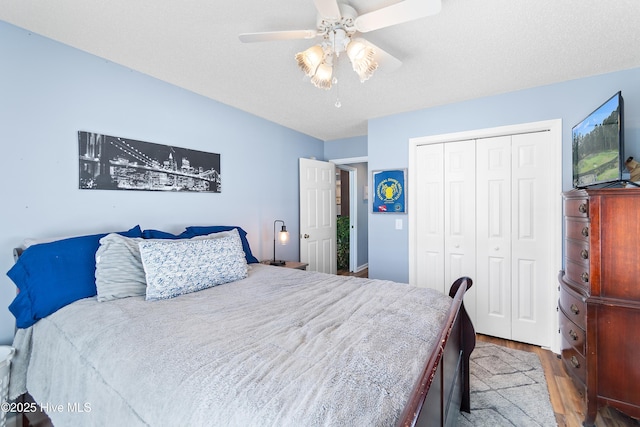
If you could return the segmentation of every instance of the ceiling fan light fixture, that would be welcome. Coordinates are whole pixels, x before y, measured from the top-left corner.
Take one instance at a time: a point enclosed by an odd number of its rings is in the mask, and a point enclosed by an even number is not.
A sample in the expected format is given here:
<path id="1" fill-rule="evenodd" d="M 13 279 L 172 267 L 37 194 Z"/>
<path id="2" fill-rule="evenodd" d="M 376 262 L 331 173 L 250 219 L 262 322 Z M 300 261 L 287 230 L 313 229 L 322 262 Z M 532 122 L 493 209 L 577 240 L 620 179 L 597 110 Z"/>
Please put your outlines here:
<path id="1" fill-rule="evenodd" d="M 318 88 L 327 90 L 331 89 L 332 85 L 332 81 L 333 67 L 325 62 L 323 62 L 318 66 L 316 71 L 311 79 L 311 83 Z"/>
<path id="2" fill-rule="evenodd" d="M 378 64 L 375 59 L 375 50 L 361 39 L 353 39 L 347 47 L 347 54 L 351 62 L 353 69 L 358 75 L 361 82 L 368 80 L 373 74 L 378 67 Z"/>
<path id="3" fill-rule="evenodd" d="M 307 76 L 311 77 L 315 75 L 318 69 L 323 62 L 324 58 L 324 51 L 321 45 L 315 45 L 302 52 L 296 53 L 296 59 L 299 67 Z"/>

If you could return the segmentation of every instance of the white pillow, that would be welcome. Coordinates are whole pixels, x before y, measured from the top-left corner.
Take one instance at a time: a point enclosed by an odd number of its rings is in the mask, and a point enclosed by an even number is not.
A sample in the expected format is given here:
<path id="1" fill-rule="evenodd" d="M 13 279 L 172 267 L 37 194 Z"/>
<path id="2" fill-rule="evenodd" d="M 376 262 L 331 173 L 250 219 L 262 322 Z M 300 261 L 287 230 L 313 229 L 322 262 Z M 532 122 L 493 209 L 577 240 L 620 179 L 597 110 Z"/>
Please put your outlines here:
<path id="1" fill-rule="evenodd" d="M 149 240 L 138 242 L 147 283 L 146 300 L 156 300 L 172 298 L 176 296 L 197 291 L 214 286 L 246 278 L 248 269 L 246 259 L 238 232 L 234 229 L 222 236 L 215 232 L 213 238 L 198 240 L 194 239 L 182 240 Z"/>

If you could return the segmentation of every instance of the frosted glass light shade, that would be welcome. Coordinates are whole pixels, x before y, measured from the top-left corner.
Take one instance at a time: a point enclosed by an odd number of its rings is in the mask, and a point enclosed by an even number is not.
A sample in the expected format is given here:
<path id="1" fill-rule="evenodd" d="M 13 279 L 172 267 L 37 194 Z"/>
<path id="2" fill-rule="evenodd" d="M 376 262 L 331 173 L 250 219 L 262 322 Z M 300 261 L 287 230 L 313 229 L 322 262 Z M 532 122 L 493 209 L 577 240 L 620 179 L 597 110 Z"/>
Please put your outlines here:
<path id="1" fill-rule="evenodd" d="M 289 239 L 289 234 L 285 227 L 283 226 L 281 231 L 278 234 L 278 238 L 279 242 L 281 245 L 285 245 L 288 243 Z"/>
<path id="2" fill-rule="evenodd" d="M 378 67 L 378 64 L 375 60 L 375 50 L 361 39 L 355 39 L 351 41 L 347 47 L 347 54 L 351 62 L 353 69 L 358 75 L 361 82 L 368 80 L 373 74 Z"/>
<path id="3" fill-rule="evenodd" d="M 321 88 L 327 90 L 331 88 L 332 84 L 332 77 L 333 69 L 331 65 L 325 63 L 321 63 L 318 67 L 316 71 L 311 80 L 311 81 L 316 87 Z"/>
<path id="4" fill-rule="evenodd" d="M 322 63 L 324 59 L 324 52 L 321 45 L 315 45 L 302 52 L 296 53 L 296 58 L 298 65 L 301 69 L 307 76 L 312 77 L 316 72 L 318 68 Z"/>

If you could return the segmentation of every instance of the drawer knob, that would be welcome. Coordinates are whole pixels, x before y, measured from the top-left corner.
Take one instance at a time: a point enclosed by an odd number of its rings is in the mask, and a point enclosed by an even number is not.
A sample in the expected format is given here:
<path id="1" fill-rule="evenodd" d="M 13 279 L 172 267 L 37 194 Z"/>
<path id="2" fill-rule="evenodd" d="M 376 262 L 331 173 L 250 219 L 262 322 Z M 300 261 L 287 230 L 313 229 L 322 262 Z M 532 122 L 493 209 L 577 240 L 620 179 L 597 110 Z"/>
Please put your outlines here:
<path id="1" fill-rule="evenodd" d="M 578 315 L 580 312 L 579 308 L 574 304 L 572 304 L 570 308 L 573 314 Z"/>
<path id="2" fill-rule="evenodd" d="M 574 356 L 572 356 L 570 360 L 571 365 L 575 368 L 577 369 L 580 368 L 580 363 L 578 359 Z"/>
<path id="3" fill-rule="evenodd" d="M 585 260 L 589 258 L 589 255 L 588 250 L 584 249 L 583 249 L 580 254 L 582 259 L 586 259 Z"/>
<path id="4" fill-rule="evenodd" d="M 581 203 L 578 209 L 580 213 L 587 213 L 587 203 Z"/>
<path id="5" fill-rule="evenodd" d="M 570 337 L 575 341 L 579 340 L 578 339 L 578 335 L 575 331 L 571 329 L 569 332 Z"/>
<path id="6" fill-rule="evenodd" d="M 586 283 L 590 282 L 589 281 L 589 276 L 588 272 L 583 272 L 581 276 L 581 280 Z"/>
<path id="7" fill-rule="evenodd" d="M 589 236 L 589 227 L 585 226 L 586 227 L 583 227 L 581 232 L 582 236 L 587 237 Z"/>

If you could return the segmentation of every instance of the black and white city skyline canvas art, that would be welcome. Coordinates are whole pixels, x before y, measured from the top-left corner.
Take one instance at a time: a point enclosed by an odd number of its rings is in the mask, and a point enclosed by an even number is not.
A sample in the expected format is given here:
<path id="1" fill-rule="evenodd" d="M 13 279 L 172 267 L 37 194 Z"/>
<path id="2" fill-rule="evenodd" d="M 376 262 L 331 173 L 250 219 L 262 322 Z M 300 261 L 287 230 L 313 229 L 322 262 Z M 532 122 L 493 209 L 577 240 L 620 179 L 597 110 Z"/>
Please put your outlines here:
<path id="1" fill-rule="evenodd" d="M 79 161 L 79 189 L 115 190 L 172 191 L 204 192 L 221 193 L 220 154 L 206 152 L 167 145 L 157 144 L 79 130 L 78 135 Z"/>

